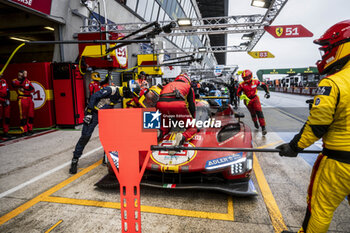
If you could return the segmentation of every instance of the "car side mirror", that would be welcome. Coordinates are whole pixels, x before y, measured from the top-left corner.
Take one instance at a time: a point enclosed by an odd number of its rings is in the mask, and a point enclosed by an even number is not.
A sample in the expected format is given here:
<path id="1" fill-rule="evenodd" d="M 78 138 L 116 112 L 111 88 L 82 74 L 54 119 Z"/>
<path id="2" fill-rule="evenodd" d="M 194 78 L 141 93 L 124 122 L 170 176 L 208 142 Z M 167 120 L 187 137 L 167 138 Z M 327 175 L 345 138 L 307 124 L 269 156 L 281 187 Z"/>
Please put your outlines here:
<path id="1" fill-rule="evenodd" d="M 239 113 L 234 113 L 235 118 L 244 118 L 245 117 L 244 113 L 238 112 Z"/>
<path id="2" fill-rule="evenodd" d="M 235 112 L 237 113 L 234 113 L 235 118 L 238 118 L 238 122 L 242 122 L 241 121 L 240 119 L 245 117 L 244 113 L 239 112 Z"/>

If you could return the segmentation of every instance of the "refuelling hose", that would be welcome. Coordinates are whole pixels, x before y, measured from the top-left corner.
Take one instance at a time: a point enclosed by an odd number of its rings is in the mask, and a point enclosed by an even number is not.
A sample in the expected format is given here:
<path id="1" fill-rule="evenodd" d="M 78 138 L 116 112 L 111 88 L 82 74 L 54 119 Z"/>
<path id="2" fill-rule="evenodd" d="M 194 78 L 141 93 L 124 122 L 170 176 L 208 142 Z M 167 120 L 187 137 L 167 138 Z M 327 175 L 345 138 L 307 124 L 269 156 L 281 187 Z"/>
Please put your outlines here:
<path id="1" fill-rule="evenodd" d="M 14 50 L 9 58 L 0 72 L 0 75 L 3 74 L 3 73 L 7 67 L 13 57 L 18 50 L 26 44 L 24 43 L 21 44 Z"/>

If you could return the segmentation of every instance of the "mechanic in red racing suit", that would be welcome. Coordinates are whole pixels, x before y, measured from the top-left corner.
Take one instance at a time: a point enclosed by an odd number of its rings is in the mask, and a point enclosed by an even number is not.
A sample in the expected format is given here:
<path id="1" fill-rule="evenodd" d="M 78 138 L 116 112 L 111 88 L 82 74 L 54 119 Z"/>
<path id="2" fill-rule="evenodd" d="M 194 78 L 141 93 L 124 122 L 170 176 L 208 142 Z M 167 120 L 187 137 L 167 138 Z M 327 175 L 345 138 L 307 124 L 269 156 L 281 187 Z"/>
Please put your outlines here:
<path id="1" fill-rule="evenodd" d="M 101 85 L 100 84 L 101 78 L 99 73 L 97 72 L 93 72 L 92 74 L 91 72 L 91 77 L 92 81 L 89 84 L 89 96 L 90 98 L 93 94 L 101 89 Z"/>
<path id="2" fill-rule="evenodd" d="M 319 84 L 308 119 L 299 133 L 288 143 L 282 144 L 276 148 L 281 150 L 280 156 L 296 157 L 299 152 L 308 147 L 321 138 L 323 142 L 323 150 L 315 162 L 313 168 L 308 189 L 307 205 L 306 214 L 301 228 L 299 233 L 323 233 L 327 232 L 335 210 L 347 195 L 350 202 L 350 88 L 350 20 L 346 20 L 336 24 L 331 27 L 318 39 L 313 42 L 320 45 L 320 50 L 323 54 L 321 60 L 317 62 L 318 71 L 322 75 L 327 74 L 328 76 L 322 79 Z"/>
<path id="3" fill-rule="evenodd" d="M 251 115 L 255 128 L 259 129 L 259 125 L 260 123 L 260 125 L 262 129 L 262 134 L 265 135 L 267 134 L 265 121 L 261 106 L 260 100 L 257 94 L 257 87 L 260 86 L 265 90 L 266 94 L 265 93 L 265 98 L 269 98 L 270 96 L 268 86 L 264 83 L 252 78 L 252 72 L 249 70 L 244 70 L 242 74 L 242 77 L 244 81 L 239 84 L 237 91 L 237 96 L 241 96 L 242 92 L 243 92 L 246 97 L 245 98 L 244 103 L 247 107 Z M 257 119 L 257 117 L 259 121 L 258 125 Z"/>
<path id="4" fill-rule="evenodd" d="M 3 128 L 3 137 L 7 138 L 11 138 L 9 134 L 8 135 L 10 120 L 10 93 L 6 80 L 2 78 L 2 74 L 0 74 L 0 125 L 2 122 Z"/>
<path id="5" fill-rule="evenodd" d="M 194 92 L 191 86 L 191 81 L 187 74 L 181 74 L 176 77 L 174 81 L 169 83 L 163 87 L 158 101 L 156 107 L 162 114 L 162 123 L 164 118 L 167 117 L 171 118 L 177 121 L 184 121 L 186 129 L 183 133 L 177 133 L 175 137 L 175 141 L 174 146 L 182 145 L 186 141 L 190 141 L 198 131 L 196 127 L 190 124 L 186 124 L 190 120 L 195 119 L 196 112 L 195 105 L 195 99 Z M 159 139 L 165 135 L 170 132 L 170 127 L 166 128 L 163 124 L 161 124 L 160 134 L 158 138 Z M 164 120 L 170 120 L 169 118 Z"/>
<path id="6" fill-rule="evenodd" d="M 33 133 L 34 109 L 34 102 L 33 102 L 31 93 L 33 93 L 35 89 L 31 83 L 27 78 L 27 70 L 23 70 L 18 73 L 18 78 L 12 80 L 12 87 L 17 88 L 18 94 L 18 101 L 20 116 L 20 127 L 24 136 L 32 135 Z"/>

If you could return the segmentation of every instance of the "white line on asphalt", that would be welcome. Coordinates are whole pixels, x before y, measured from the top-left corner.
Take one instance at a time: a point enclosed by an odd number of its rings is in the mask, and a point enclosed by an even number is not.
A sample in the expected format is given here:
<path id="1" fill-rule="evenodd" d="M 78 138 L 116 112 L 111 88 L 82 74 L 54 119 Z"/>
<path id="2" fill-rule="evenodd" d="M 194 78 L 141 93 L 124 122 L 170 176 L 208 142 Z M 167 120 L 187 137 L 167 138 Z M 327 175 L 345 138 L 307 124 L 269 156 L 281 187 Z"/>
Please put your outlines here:
<path id="1" fill-rule="evenodd" d="M 69 161 L 57 167 L 42 174 L 33 178 L 30 180 L 15 187 L 11 189 L 0 194 L 0 198 L 1 198 L 10 194 L 23 188 L 28 185 L 33 183 L 55 172 L 71 164 L 71 161 Z M 101 149 L 103 147 L 101 146 L 97 148 L 96 148 L 93 150 L 86 153 L 82 155 L 80 159 L 88 156 Z"/>

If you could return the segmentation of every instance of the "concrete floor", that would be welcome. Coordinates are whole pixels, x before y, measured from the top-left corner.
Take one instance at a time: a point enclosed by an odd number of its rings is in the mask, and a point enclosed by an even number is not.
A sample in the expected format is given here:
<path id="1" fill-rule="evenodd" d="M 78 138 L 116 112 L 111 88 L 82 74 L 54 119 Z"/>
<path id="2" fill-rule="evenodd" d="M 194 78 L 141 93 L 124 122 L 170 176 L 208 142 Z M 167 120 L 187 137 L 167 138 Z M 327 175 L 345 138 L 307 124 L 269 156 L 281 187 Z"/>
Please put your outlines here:
<path id="1" fill-rule="evenodd" d="M 120 201 L 119 190 L 100 190 L 93 185 L 107 173 L 106 167 L 100 164 L 103 153 L 96 129 L 84 152 L 85 156 L 79 162 L 79 172 L 73 176 L 68 173 L 72 152 L 81 132 L 77 130 L 60 130 L 10 143 L 0 147 L 0 232 L 121 232 Z M 259 195 L 253 198 L 238 198 L 215 192 L 144 188 L 141 189 L 141 214 L 142 232 L 278 232 L 286 227 L 296 232 L 303 221 L 306 205 L 306 195 L 311 169 L 310 163 L 300 156 L 296 158 L 282 158 L 272 153 L 256 153 L 256 160 L 254 164 L 254 174 L 252 178 Z M 269 132 L 266 137 L 262 137 L 261 132 L 253 130 L 253 146 L 272 148 L 283 142 L 283 138 L 290 138 L 303 126 L 302 119 L 307 116 L 302 109 L 306 98 L 273 92 L 269 100 L 262 99 Z M 347 202 L 343 201 L 334 214 L 329 232 L 350 232 L 350 208 Z M 251 125 L 250 117 L 246 114 L 245 122 Z M 246 111 L 242 104 L 242 111 Z M 293 106 L 293 111 L 289 110 Z"/>

